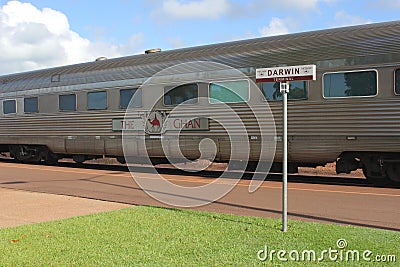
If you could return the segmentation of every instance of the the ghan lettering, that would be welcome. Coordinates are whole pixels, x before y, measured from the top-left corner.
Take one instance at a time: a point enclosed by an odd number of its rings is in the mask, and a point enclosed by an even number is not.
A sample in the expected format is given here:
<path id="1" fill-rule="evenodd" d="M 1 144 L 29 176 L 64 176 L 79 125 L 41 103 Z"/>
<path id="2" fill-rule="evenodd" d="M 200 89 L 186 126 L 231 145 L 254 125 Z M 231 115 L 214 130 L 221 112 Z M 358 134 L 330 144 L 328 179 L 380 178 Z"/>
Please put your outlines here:
<path id="1" fill-rule="evenodd" d="M 131 130 L 135 129 L 135 125 L 133 121 L 128 121 L 124 120 L 122 121 L 121 122 L 121 128 L 124 130 Z"/>
<path id="2" fill-rule="evenodd" d="M 200 118 L 198 118 L 190 120 L 185 120 L 177 118 L 177 119 L 174 120 L 173 125 L 175 129 L 201 129 L 201 122 Z"/>
<path id="3" fill-rule="evenodd" d="M 144 130 L 144 122 L 142 118 L 122 119 L 123 118 L 119 119 L 113 119 L 112 126 L 113 131 L 124 131 L 122 130 L 135 131 Z"/>

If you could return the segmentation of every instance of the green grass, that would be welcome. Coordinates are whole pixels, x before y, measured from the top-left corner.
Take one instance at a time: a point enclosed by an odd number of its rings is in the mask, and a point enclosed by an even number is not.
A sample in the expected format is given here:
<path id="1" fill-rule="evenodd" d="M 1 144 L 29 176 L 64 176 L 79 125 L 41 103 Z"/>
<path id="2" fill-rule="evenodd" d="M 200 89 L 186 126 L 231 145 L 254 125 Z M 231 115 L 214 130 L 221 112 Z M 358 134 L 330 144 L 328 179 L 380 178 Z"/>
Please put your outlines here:
<path id="1" fill-rule="evenodd" d="M 344 226 L 289 221 L 289 231 L 285 233 L 281 232 L 280 220 L 209 213 L 187 210 L 180 210 L 140 206 L 133 208 L 52 222 L 36 224 L 4 229 L 0 229 L 0 266 L 155 266 L 255 266 L 259 265 L 276 266 L 280 264 L 284 266 L 366 266 L 368 262 L 332 262 L 327 259 L 322 262 L 279 262 L 276 257 L 271 261 L 260 262 L 257 258 L 257 252 L 267 244 L 270 249 L 281 250 L 314 250 L 318 253 L 330 248 L 336 249 L 336 241 L 344 237 L 348 243 L 348 249 L 369 250 L 375 254 L 388 255 L 396 255 L 398 261 L 391 266 L 400 265 L 400 233 L 396 232 Z M 368 263 L 372 266 L 377 263 Z"/>

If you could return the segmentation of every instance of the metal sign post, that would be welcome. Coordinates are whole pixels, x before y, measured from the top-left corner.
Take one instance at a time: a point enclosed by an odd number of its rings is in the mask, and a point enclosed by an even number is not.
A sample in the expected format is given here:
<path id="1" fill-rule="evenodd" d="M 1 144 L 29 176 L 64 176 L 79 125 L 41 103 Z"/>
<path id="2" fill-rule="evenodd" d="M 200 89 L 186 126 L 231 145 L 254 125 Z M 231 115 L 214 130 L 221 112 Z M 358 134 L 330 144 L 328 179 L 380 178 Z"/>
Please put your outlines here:
<path id="1" fill-rule="evenodd" d="M 283 118 L 282 123 L 282 191 L 282 231 L 287 232 L 287 202 L 288 193 L 287 195 L 288 157 L 288 120 L 287 103 L 289 90 L 290 86 L 289 82 L 293 81 L 316 80 L 316 65 L 304 65 L 300 66 L 291 66 L 257 69 L 256 72 L 256 82 L 280 82 L 280 91 L 282 95 L 282 114 Z"/>
<path id="2" fill-rule="evenodd" d="M 280 82 L 280 91 L 282 95 L 282 109 L 283 123 L 282 154 L 282 176 L 283 174 L 282 181 L 282 231 L 287 233 L 287 187 L 288 165 L 287 161 L 288 149 L 288 139 L 287 130 L 288 126 L 287 111 L 287 102 L 290 85 L 289 82 Z"/>

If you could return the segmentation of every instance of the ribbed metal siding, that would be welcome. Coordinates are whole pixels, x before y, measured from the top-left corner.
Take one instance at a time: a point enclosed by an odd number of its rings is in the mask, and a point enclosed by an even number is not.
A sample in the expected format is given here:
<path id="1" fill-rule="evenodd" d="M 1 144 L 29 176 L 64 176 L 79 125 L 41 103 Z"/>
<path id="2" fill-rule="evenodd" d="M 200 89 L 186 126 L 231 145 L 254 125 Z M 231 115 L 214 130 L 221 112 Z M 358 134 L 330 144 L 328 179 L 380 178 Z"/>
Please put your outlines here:
<path id="1" fill-rule="evenodd" d="M 343 151 L 367 151 L 396 152 L 400 151 L 400 100 L 386 99 L 366 98 L 364 99 L 329 100 L 329 106 L 316 102 L 304 101 L 292 102 L 289 106 L 289 127 L 290 157 L 298 161 L 309 162 L 316 162 L 333 161 Z M 0 141 L 8 143 L 13 141 L 24 143 L 32 143 L 47 144 L 51 147 L 55 146 L 60 153 L 61 142 L 66 142 L 66 153 L 88 153 L 118 155 L 122 154 L 120 132 L 112 132 L 112 118 L 123 116 L 123 113 L 104 112 L 100 113 L 49 115 L 24 116 L 20 118 L 1 118 L 0 123 Z M 210 121 L 210 131 L 202 132 L 186 132 L 181 134 L 188 136 L 188 140 L 183 143 L 186 148 L 193 146 L 193 151 L 186 149 L 186 154 L 193 157 L 198 154 L 196 147 L 201 138 L 210 136 L 219 142 L 221 153 L 219 157 L 225 160 L 229 155 L 229 138 L 225 130 L 216 123 Z M 238 105 L 236 111 L 246 126 L 249 135 L 259 135 L 258 125 L 254 122 L 254 117 L 245 106 Z M 233 136 L 241 131 L 234 131 L 240 127 L 235 119 L 224 114 L 224 109 L 214 106 L 209 109 L 214 117 L 223 121 L 232 131 Z M 277 127 L 277 135 L 281 135 L 281 106 L 277 103 L 271 103 L 272 109 Z M 185 114 L 199 115 L 199 110 L 194 108 L 186 108 Z M 157 156 L 161 155 L 160 149 L 154 146 L 149 152 Z M 280 146 L 277 146 L 277 155 L 276 159 L 280 160 Z M 261 124 L 271 123 L 265 117 Z M 347 140 L 347 137 L 355 137 L 357 140 Z M 66 136 L 72 136 L 74 140 L 68 140 Z M 257 105 L 254 109 L 262 108 Z M 116 140 L 109 138 L 115 136 Z M 96 140 L 97 135 L 101 140 Z"/>

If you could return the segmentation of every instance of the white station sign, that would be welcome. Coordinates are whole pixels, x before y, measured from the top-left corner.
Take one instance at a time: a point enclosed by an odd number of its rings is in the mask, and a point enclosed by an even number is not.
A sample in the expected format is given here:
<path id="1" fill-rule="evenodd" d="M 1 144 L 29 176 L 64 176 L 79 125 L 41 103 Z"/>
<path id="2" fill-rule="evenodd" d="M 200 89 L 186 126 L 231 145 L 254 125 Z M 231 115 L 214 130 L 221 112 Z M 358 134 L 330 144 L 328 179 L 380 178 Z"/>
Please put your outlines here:
<path id="1" fill-rule="evenodd" d="M 302 65 L 298 66 L 292 66 L 280 67 L 266 68 L 256 69 L 256 82 L 285 82 L 289 81 L 310 80 L 316 80 L 316 65 Z"/>

